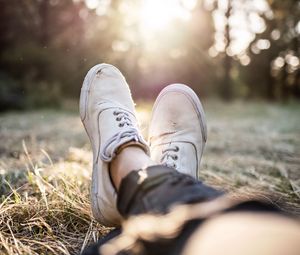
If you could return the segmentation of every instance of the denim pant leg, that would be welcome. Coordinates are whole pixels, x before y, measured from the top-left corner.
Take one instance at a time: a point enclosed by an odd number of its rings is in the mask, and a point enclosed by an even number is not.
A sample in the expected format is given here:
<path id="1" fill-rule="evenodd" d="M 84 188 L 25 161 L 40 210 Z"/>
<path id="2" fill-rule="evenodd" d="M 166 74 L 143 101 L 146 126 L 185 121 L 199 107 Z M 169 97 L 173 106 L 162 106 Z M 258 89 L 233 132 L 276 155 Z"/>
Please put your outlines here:
<path id="1" fill-rule="evenodd" d="M 179 204 L 188 204 L 207 201 L 215 198 L 223 194 L 222 192 L 218 191 L 187 175 L 180 173 L 173 169 L 162 165 L 156 165 L 138 171 L 134 171 L 127 175 L 122 181 L 119 191 L 117 204 L 119 212 L 126 218 L 131 215 L 135 215 L 145 213 L 156 213 L 163 214 L 168 212 L 172 206 Z"/>
<path id="2" fill-rule="evenodd" d="M 118 194 L 118 199 L 117 204 L 119 212 L 126 218 L 132 215 L 151 213 L 163 214 L 169 212 L 173 206 L 180 204 L 189 204 L 205 202 L 216 198 L 224 194 L 187 175 L 178 172 L 171 168 L 159 165 L 156 166 L 152 166 L 142 170 L 132 172 L 123 179 Z M 165 239 L 152 241 L 140 240 L 147 252 L 142 254 L 153 255 L 180 255 L 183 248 L 194 230 L 200 227 L 205 218 L 200 218 L 188 221 L 184 224 L 182 229 L 174 239 L 167 241 Z M 233 205 L 229 202 L 227 209 L 220 208 L 219 212 L 243 211 L 277 212 L 275 207 L 255 200 L 245 201 L 241 200 Z M 115 229 L 102 239 L 96 244 L 89 247 L 85 250 L 84 255 L 100 255 L 100 247 L 107 242 L 122 234 L 122 229 Z M 121 252 L 117 254 L 133 254 Z"/>

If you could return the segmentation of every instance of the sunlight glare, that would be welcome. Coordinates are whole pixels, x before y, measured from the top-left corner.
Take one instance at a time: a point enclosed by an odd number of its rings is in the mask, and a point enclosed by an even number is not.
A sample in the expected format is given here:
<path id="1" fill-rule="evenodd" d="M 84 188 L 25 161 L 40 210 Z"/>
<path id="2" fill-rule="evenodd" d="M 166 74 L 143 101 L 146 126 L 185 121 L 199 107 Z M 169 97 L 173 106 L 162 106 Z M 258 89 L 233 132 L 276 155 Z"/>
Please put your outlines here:
<path id="1" fill-rule="evenodd" d="M 197 4 L 197 0 L 184 0 L 180 1 L 180 2 L 184 8 L 191 11 L 195 8 Z"/>
<path id="2" fill-rule="evenodd" d="M 86 0 L 85 2 L 88 8 L 91 9 L 96 9 L 97 8 L 99 4 L 99 0 Z"/>
<path id="3" fill-rule="evenodd" d="M 163 0 L 165 1 L 157 0 L 144 0 L 142 4 L 140 13 L 141 29 L 147 32 L 152 31 L 152 32 L 166 29 L 175 19 L 188 20 L 190 17 L 190 11 L 195 5 L 196 1 L 192 0 L 186 0 L 182 1 L 176 0 Z"/>

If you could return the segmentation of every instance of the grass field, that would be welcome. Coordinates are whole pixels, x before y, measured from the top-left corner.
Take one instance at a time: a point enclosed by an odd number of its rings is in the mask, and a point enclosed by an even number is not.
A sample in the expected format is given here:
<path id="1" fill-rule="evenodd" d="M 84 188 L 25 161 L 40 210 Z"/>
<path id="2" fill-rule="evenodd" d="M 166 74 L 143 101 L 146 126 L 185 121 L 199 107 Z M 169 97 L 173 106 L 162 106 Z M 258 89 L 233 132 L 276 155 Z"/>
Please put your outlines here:
<path id="1" fill-rule="evenodd" d="M 81 124 L 77 112 L 69 111 L 42 110 L 29 112 L 13 112 L 0 115 L 0 254 L 77 254 L 90 242 L 94 241 L 109 230 L 95 222 L 91 216 L 89 201 L 89 184 L 91 173 L 91 156 L 89 141 Z M 204 107 L 207 113 L 208 129 L 208 142 L 203 157 L 200 173 L 202 180 L 218 188 L 249 196 L 253 193 L 269 200 L 283 209 L 300 217 L 300 103 L 295 103 L 286 105 L 259 103 L 241 103 L 225 104 L 215 101 L 204 102 Z M 143 132 L 146 136 L 151 105 L 147 104 L 138 104 L 138 114 Z"/>

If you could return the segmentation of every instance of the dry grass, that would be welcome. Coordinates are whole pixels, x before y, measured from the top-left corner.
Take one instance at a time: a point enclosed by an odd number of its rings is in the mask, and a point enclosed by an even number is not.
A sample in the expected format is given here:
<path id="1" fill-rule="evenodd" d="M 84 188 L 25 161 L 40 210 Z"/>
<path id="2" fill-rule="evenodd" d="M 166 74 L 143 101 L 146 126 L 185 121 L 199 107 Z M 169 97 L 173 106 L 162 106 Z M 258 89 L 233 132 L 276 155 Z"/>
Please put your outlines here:
<path id="1" fill-rule="evenodd" d="M 29 165 L 27 170 L 22 173 L 9 173 L 4 175 L 7 180 L 2 179 L 2 186 L 4 186 L 0 208 L 0 232 L 1 252 L 8 254 L 77 254 L 87 243 L 97 240 L 99 236 L 105 234 L 108 230 L 94 221 L 91 216 L 88 196 L 89 184 L 89 162 L 90 158 L 89 154 L 83 150 L 71 148 L 65 161 L 47 164 L 40 162 L 33 162 L 28 153 L 24 149 Z"/>
<path id="2" fill-rule="evenodd" d="M 89 143 L 79 119 L 77 112 L 59 112 L 44 110 L 24 113 L 9 113 L 0 115 L 0 197 L 0 254 L 78 254 L 88 243 L 96 240 L 109 230 L 94 221 L 90 214 L 89 195 L 89 182 L 91 171 L 91 155 Z M 200 175 L 207 183 L 229 191 L 239 191 L 247 195 L 257 191 L 264 196 L 265 192 L 272 192 L 273 202 L 280 205 L 284 202 L 283 209 L 300 216 L 300 207 L 299 203 L 300 187 L 300 104 L 282 106 L 259 103 L 236 103 L 228 105 L 210 101 L 204 104 L 207 113 L 209 132 L 208 144 L 204 154 Z M 143 104 L 138 111 L 143 133 L 147 133 L 150 105 Z"/>
<path id="3" fill-rule="evenodd" d="M 250 103 L 244 104 L 239 102 L 229 105 L 224 105 L 217 102 L 207 104 L 207 112 L 209 127 L 208 141 L 202 164 L 202 169 L 199 174 L 206 182 L 220 188 L 230 191 L 240 192 L 246 194 L 255 192 L 259 195 L 266 196 L 265 193 L 270 193 L 274 203 L 286 210 L 296 215 L 300 215 L 300 108 L 300 104 L 280 105 L 274 105 L 263 103 Z"/>

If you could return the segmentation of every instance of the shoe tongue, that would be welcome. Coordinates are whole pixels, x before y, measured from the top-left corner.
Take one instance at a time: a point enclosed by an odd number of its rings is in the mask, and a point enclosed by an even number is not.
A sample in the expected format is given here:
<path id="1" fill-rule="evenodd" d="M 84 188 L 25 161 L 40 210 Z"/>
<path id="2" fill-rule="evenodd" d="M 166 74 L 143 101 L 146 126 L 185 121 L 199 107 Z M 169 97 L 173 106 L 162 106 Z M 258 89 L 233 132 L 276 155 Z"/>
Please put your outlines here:
<path id="1" fill-rule="evenodd" d="M 172 157 L 168 157 L 162 162 L 166 165 L 170 167 L 174 167 L 173 165 L 175 164 L 175 169 L 182 173 L 187 174 L 195 178 L 197 178 L 198 166 L 197 156 L 197 152 L 194 145 L 190 143 L 182 141 L 174 141 L 174 142 L 163 144 L 158 145 L 157 149 L 154 150 L 159 151 L 161 151 L 161 153 L 159 157 L 163 156 L 162 150 L 163 151 L 165 151 L 169 148 L 171 147 L 173 148 L 178 147 L 179 151 L 170 151 L 170 154 L 176 155 L 178 159 L 174 160 Z"/>
<path id="2" fill-rule="evenodd" d="M 100 153 L 100 158 L 105 162 L 110 162 L 116 155 L 119 148 L 123 147 L 124 148 L 125 143 L 134 142 L 135 144 L 139 144 L 147 153 L 148 151 L 148 147 L 142 136 L 141 136 L 136 128 L 132 127 L 126 127 L 119 132 L 112 136 L 111 138 L 107 140 L 106 145 L 105 143 L 102 150 Z"/>

